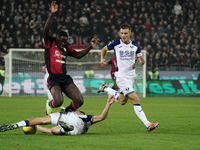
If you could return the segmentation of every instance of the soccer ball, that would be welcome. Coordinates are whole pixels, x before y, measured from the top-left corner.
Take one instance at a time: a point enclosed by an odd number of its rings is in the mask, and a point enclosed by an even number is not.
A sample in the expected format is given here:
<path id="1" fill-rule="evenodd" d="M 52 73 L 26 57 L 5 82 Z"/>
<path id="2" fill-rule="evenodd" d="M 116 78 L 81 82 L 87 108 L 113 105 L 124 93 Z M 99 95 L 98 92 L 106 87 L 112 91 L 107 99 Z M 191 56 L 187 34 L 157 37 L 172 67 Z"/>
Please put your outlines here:
<path id="1" fill-rule="evenodd" d="M 23 132 L 26 134 L 35 134 L 37 130 L 37 127 L 35 126 L 26 126 L 28 127 L 23 127 Z"/>

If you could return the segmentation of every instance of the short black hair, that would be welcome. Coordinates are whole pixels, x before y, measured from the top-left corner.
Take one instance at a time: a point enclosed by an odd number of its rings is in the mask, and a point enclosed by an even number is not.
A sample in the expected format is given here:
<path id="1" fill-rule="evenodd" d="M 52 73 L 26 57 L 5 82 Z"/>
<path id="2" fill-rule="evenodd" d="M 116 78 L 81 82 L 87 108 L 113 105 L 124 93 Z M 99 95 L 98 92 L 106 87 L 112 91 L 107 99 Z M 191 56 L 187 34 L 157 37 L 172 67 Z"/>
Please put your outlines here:
<path id="1" fill-rule="evenodd" d="M 58 36 L 60 37 L 63 36 L 68 37 L 68 34 L 64 31 L 60 31 Z"/>
<path id="2" fill-rule="evenodd" d="M 122 24 L 120 27 L 120 29 L 129 29 L 131 32 L 131 26 L 129 24 L 125 23 L 126 24 Z"/>

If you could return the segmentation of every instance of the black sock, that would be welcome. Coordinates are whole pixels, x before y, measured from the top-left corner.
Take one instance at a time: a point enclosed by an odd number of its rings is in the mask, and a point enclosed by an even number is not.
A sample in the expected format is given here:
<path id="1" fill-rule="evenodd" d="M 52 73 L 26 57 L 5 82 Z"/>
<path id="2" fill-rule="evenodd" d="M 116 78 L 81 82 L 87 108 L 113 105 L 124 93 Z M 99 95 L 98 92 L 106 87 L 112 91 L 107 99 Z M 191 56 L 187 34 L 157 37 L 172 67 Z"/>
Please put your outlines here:
<path id="1" fill-rule="evenodd" d="M 75 105 L 73 101 L 72 101 L 70 105 L 69 106 L 65 108 L 65 112 L 72 111 L 74 111 L 78 109 Z"/>

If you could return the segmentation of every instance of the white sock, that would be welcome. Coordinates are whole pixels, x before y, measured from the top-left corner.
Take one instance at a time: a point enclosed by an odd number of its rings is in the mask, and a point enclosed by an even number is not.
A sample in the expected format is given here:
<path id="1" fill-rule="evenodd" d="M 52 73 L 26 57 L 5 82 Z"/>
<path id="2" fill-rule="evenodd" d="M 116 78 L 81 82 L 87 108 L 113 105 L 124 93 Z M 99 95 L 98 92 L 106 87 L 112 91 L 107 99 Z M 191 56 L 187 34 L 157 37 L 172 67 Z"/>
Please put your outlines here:
<path id="1" fill-rule="evenodd" d="M 113 94 L 115 97 L 115 98 L 116 103 L 119 97 L 119 92 L 117 92 L 117 91 L 110 88 L 111 87 L 107 87 L 103 89 L 105 90 L 104 91 L 108 93 L 108 94 L 112 96 Z"/>
<path id="2" fill-rule="evenodd" d="M 25 121 L 21 121 L 15 124 L 19 125 L 17 126 L 20 127 L 25 127 L 26 126 L 26 122 Z"/>
<path id="3" fill-rule="evenodd" d="M 48 88 L 46 92 L 47 92 L 48 99 L 51 100 L 53 99 L 53 97 L 49 89 Z"/>
<path id="4" fill-rule="evenodd" d="M 141 104 L 136 104 L 138 105 L 134 105 L 134 110 L 136 114 L 144 124 L 146 127 L 149 127 L 150 123 L 147 119 L 144 112 L 143 111 L 140 105 Z"/>
<path id="5" fill-rule="evenodd" d="M 60 133 L 65 134 L 66 132 L 62 127 L 60 130 Z"/>

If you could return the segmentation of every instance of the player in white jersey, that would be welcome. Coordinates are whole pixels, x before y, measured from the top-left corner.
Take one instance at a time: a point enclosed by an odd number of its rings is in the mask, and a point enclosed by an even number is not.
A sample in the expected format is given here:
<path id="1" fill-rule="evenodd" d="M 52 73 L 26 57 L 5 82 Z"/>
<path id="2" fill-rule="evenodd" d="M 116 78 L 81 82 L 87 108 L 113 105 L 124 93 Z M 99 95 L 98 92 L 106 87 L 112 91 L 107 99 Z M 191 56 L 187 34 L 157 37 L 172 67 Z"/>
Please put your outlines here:
<path id="1" fill-rule="evenodd" d="M 106 53 L 107 50 L 111 50 L 114 49 L 114 51 L 116 59 L 117 69 L 115 73 L 116 81 L 117 85 L 120 89 L 120 93 L 108 87 L 106 83 L 103 83 L 101 87 L 97 90 L 98 94 L 100 92 L 106 92 L 110 95 L 114 95 L 116 101 L 123 105 L 127 103 L 128 99 L 132 102 L 134 109 L 135 112 L 144 124 L 149 132 L 150 132 L 160 125 L 159 121 L 158 123 L 149 122 L 146 117 L 140 105 L 140 101 L 139 98 L 134 91 L 133 87 L 136 75 L 135 68 L 135 61 L 136 57 L 141 65 L 145 64 L 145 61 L 142 55 L 140 46 L 137 42 L 133 41 L 130 40 L 131 32 L 131 26 L 128 24 L 122 24 L 120 28 L 120 33 L 121 39 L 111 42 L 102 49 L 101 54 L 101 64 L 102 66 L 106 65 L 106 63 L 104 57 Z"/>
<path id="2" fill-rule="evenodd" d="M 45 84 L 47 85 L 47 90 L 46 90 L 49 101 L 50 100 L 54 99 L 53 98 L 51 93 L 49 89 L 48 90 L 48 85 L 47 81 L 49 76 L 49 74 L 46 67 L 46 66 L 45 62 L 42 67 L 42 72 L 45 74 L 44 77 Z"/>
<path id="3" fill-rule="evenodd" d="M 109 98 L 108 99 L 106 105 L 104 109 L 101 114 L 102 115 L 85 115 L 84 112 L 77 110 L 73 112 L 55 113 L 50 114 L 44 117 L 40 117 L 30 118 L 31 119 L 21 121 L 17 123 L 5 125 L 1 125 L 0 128 L 0 132 L 16 129 L 20 127 L 31 126 L 37 125 L 37 130 L 38 130 L 45 133 L 51 133 L 57 135 L 75 135 L 82 134 L 86 133 L 93 124 L 102 121 L 106 119 L 111 105 L 112 104 L 114 103 L 114 96 L 113 96 Z M 50 129 L 39 125 L 47 125 L 49 124 L 58 125 Z"/>

